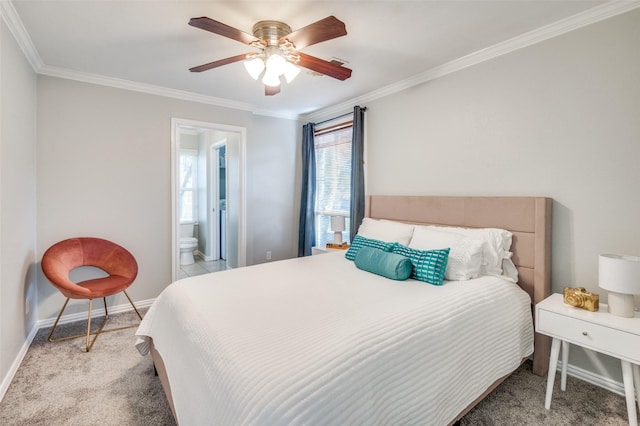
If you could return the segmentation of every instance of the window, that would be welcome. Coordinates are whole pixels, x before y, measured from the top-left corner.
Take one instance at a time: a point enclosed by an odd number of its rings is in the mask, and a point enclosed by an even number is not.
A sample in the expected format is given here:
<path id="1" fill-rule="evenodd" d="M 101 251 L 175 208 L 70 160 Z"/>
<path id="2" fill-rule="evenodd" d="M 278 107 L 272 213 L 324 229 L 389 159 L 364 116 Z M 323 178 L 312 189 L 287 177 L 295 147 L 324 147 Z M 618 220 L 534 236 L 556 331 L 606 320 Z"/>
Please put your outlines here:
<path id="1" fill-rule="evenodd" d="M 189 222 L 195 222 L 195 216 L 197 209 L 197 198 L 195 192 L 195 188 L 197 188 L 197 163 L 198 155 L 197 151 L 187 150 L 180 150 L 180 157 L 179 182 L 179 202 L 180 216 L 179 214 L 180 223 Z"/>
<path id="2" fill-rule="evenodd" d="M 316 247 L 323 247 L 334 239 L 334 234 L 331 228 L 331 216 L 345 216 L 345 229 L 342 233 L 342 241 L 350 241 L 349 231 L 350 223 L 351 165 L 352 129 L 352 121 L 327 126 L 317 129 L 314 136 L 317 172 L 316 179 L 316 203 L 315 212 L 316 234 Z"/>

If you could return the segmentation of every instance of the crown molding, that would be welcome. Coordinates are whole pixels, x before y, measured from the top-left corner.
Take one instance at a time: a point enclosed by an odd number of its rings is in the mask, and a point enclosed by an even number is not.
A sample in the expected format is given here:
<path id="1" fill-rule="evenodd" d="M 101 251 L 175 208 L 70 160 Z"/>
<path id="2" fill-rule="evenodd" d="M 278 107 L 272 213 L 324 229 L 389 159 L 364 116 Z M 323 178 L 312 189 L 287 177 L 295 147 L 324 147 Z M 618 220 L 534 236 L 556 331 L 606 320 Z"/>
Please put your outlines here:
<path id="1" fill-rule="evenodd" d="M 528 32 L 433 68 L 409 78 L 341 103 L 306 114 L 298 116 L 300 121 L 312 121 L 353 108 L 353 105 L 363 104 L 381 98 L 444 76 L 503 55 L 541 42 L 612 17 L 640 8 L 640 1 L 619 1 L 615 0 L 595 7 L 556 22 Z"/>
<path id="2" fill-rule="evenodd" d="M 38 72 L 39 74 L 105 86 L 160 96 L 230 108 L 252 112 L 254 108 L 250 104 L 218 98 L 198 94 L 191 92 L 184 91 L 121 79 L 83 72 L 45 65 Z"/>
<path id="3" fill-rule="evenodd" d="M 34 70 L 38 74 L 94 84 L 182 100 L 250 112 L 255 115 L 262 115 L 287 119 L 297 119 L 297 114 L 279 113 L 263 110 L 258 110 L 255 106 L 250 104 L 173 89 L 121 79 L 46 65 L 42 60 L 11 1 L 7 0 L 0 0 L 0 13 L 17 43 Z"/>
<path id="4" fill-rule="evenodd" d="M 0 13 L 8 28 L 25 55 L 28 61 L 37 74 L 43 66 L 43 62 L 15 9 L 11 1 L 7 0 L 0 0 Z"/>
<path id="5" fill-rule="evenodd" d="M 53 67 L 45 65 L 39 69 L 39 74 L 66 79 L 143 93 L 182 100 L 249 112 L 255 115 L 261 115 L 287 119 L 296 119 L 298 115 L 276 113 L 269 111 L 256 109 L 254 105 L 222 98 L 213 97 L 190 92 L 137 82 L 94 74 L 70 70 L 65 68 Z"/>
<path id="6" fill-rule="evenodd" d="M 534 30 L 436 67 L 414 76 L 346 101 L 305 114 L 278 113 L 266 110 L 260 110 L 250 104 L 157 86 L 45 65 L 42 60 L 10 0 L 0 0 L 0 14 L 36 73 L 62 78 L 172 98 L 245 111 L 258 115 L 303 121 L 312 121 L 333 114 L 353 109 L 353 105 L 362 104 L 384 97 L 503 55 L 615 16 L 640 8 L 640 0 L 613 0 L 580 13 Z"/>
<path id="7" fill-rule="evenodd" d="M 279 118 L 292 119 L 296 119 L 298 115 L 286 114 L 280 114 L 268 111 L 257 110 L 254 105 L 251 104 L 184 91 L 122 79 L 77 71 L 45 65 L 40 68 L 38 73 L 44 75 L 88 83 L 165 97 L 232 109 L 250 112 L 255 115 L 265 115 Z"/>
<path id="8" fill-rule="evenodd" d="M 299 115 L 298 113 L 282 112 L 276 112 L 267 110 L 259 109 L 254 109 L 253 112 L 254 115 L 266 116 L 276 118 L 292 120 L 298 120 Z"/>

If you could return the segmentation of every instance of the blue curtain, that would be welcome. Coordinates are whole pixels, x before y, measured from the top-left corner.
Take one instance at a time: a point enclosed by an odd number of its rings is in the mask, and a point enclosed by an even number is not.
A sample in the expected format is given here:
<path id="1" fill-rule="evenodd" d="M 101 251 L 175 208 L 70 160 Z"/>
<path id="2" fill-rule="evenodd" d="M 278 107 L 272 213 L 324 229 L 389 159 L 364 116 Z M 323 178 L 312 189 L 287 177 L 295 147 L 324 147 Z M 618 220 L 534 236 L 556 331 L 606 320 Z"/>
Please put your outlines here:
<path id="1" fill-rule="evenodd" d="M 302 181 L 301 202 L 299 224 L 299 231 L 298 254 L 299 257 L 312 255 L 312 248 L 315 244 L 315 207 L 316 185 L 316 167 L 314 137 L 314 123 L 309 123 L 303 126 L 302 145 Z"/>
<path id="2" fill-rule="evenodd" d="M 350 218 L 350 234 L 352 241 L 359 227 L 364 217 L 365 209 L 364 154 L 364 115 L 366 107 L 355 106 L 353 114 L 352 158 L 351 193 Z"/>

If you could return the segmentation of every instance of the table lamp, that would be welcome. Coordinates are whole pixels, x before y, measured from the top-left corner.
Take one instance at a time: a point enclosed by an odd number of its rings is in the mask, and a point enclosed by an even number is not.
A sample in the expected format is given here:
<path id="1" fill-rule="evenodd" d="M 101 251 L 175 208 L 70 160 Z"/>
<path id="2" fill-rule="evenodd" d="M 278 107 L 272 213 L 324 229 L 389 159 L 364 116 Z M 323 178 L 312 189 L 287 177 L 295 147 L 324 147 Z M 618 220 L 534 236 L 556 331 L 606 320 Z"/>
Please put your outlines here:
<path id="1" fill-rule="evenodd" d="M 331 216 L 331 231 L 334 232 L 334 237 L 333 244 L 339 245 L 342 244 L 342 233 L 345 229 L 345 216 Z"/>
<path id="2" fill-rule="evenodd" d="M 611 314 L 623 317 L 634 317 L 634 294 L 640 294 L 640 257 L 627 255 L 607 254 L 599 255 L 599 287 L 608 291 L 608 309 Z"/>

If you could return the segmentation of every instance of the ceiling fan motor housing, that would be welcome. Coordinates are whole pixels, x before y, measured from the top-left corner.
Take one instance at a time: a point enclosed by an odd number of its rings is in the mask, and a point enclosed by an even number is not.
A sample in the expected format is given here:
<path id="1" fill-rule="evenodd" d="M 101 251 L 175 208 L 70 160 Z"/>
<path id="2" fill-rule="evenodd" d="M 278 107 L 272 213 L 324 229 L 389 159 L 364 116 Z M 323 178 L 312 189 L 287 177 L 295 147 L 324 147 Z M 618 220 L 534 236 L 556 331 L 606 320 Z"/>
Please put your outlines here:
<path id="1" fill-rule="evenodd" d="M 289 25 L 279 21 L 267 20 L 256 22 L 253 28 L 253 35 L 258 38 L 266 41 L 268 45 L 277 46 L 281 38 L 291 33 L 292 31 Z"/>

